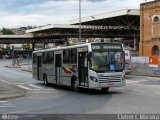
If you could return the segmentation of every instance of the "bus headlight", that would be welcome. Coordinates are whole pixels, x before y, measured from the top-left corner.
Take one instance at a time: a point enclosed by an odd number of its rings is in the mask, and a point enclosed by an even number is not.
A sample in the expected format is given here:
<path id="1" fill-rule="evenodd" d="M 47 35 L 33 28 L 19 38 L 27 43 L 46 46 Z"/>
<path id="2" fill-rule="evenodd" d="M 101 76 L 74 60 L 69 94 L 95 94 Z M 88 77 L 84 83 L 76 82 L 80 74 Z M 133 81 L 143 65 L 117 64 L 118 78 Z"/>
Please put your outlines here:
<path id="1" fill-rule="evenodd" d="M 90 76 L 90 79 L 95 82 L 98 82 L 98 79 L 96 77 Z"/>
<path id="2" fill-rule="evenodd" d="M 122 81 L 126 80 L 125 79 L 125 75 L 122 76 Z"/>

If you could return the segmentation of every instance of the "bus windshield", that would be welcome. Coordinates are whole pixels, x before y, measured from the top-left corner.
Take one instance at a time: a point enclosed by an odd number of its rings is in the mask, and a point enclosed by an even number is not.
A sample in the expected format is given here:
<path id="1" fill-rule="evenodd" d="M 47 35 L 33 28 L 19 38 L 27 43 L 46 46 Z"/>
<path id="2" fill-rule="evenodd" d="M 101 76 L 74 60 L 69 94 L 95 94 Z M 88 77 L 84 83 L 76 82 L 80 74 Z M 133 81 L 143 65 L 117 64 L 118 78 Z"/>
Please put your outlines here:
<path id="1" fill-rule="evenodd" d="M 93 52 L 91 53 L 90 62 L 90 69 L 97 72 L 120 72 L 124 70 L 124 53 L 122 50 L 121 52 L 117 51 L 118 52 L 114 51 L 107 51 L 109 52 L 103 51 L 95 51 L 97 52 Z"/>

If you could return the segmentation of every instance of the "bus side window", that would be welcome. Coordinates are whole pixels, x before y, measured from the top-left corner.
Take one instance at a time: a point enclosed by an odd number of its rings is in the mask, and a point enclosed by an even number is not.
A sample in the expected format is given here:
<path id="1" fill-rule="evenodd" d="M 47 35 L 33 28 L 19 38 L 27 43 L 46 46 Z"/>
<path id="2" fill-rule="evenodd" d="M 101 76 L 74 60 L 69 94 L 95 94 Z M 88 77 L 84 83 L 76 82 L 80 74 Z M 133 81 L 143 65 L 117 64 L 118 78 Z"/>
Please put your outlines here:
<path id="1" fill-rule="evenodd" d="M 87 67 L 88 65 L 87 66 L 88 62 L 87 64 L 88 58 L 86 53 L 85 58 L 85 63 L 84 67 Z"/>
<path id="2" fill-rule="evenodd" d="M 70 50 L 64 50 L 63 53 L 63 64 L 69 64 L 70 62 Z"/>
<path id="3" fill-rule="evenodd" d="M 76 64 L 77 62 L 77 49 L 71 49 L 70 52 L 70 56 L 71 60 L 70 58 L 71 62 L 69 63 Z"/>
<path id="4" fill-rule="evenodd" d="M 37 54 L 33 54 L 33 64 L 36 64 L 37 62 Z"/>

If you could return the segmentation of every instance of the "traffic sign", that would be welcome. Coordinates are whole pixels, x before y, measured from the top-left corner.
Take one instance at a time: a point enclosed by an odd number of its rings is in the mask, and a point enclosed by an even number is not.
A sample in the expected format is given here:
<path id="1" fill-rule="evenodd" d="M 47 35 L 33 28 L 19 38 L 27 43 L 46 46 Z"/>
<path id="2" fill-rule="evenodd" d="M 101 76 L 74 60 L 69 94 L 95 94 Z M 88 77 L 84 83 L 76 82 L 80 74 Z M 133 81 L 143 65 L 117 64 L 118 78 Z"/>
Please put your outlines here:
<path id="1" fill-rule="evenodd" d="M 158 67 L 158 56 L 149 56 L 149 66 L 152 67 Z"/>

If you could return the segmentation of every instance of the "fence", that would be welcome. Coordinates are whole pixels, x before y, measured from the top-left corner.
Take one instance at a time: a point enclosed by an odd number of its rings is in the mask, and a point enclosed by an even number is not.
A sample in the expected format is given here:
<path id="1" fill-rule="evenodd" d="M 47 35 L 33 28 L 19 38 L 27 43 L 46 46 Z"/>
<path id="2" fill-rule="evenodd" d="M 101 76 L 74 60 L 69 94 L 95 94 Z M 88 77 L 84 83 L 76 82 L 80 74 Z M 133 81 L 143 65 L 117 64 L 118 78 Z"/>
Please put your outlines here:
<path id="1" fill-rule="evenodd" d="M 28 58 L 25 59 L 20 58 L 16 59 L 13 59 L 12 62 L 12 66 L 21 66 L 21 67 L 23 70 L 32 71 L 32 59 L 26 59 Z"/>
<path id="2" fill-rule="evenodd" d="M 132 71 L 131 74 L 138 75 L 145 75 L 156 76 L 160 76 L 160 60 L 159 63 L 158 67 L 150 67 L 149 64 L 149 58 L 147 57 L 131 57 L 132 68 L 131 71 Z"/>

